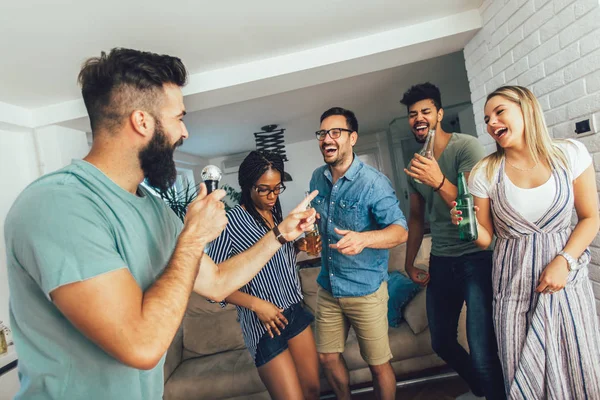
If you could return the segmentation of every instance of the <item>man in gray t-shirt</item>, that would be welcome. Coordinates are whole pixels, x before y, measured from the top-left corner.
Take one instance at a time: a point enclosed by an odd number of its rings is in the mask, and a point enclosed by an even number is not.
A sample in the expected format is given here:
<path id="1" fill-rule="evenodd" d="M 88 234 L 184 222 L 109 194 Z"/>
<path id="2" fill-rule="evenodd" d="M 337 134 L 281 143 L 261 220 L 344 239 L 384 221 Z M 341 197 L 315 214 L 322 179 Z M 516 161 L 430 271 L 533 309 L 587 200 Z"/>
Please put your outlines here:
<path id="1" fill-rule="evenodd" d="M 445 177 L 446 181 L 436 193 L 437 186 L 433 187 L 426 184 L 419 184 L 414 179 L 408 178 L 410 195 L 419 195 L 424 199 L 425 212 L 428 217 L 433 238 L 431 253 L 437 256 L 459 256 L 470 253 L 481 251 L 473 242 L 459 241 L 458 229 L 450 223 L 449 205 L 447 200 L 454 201 L 457 191 L 458 174 L 462 172 L 468 175 L 473 167 L 484 155 L 484 148 L 474 136 L 458 133 L 446 133 L 438 126 L 439 134 L 436 134 L 436 140 L 439 144 L 446 140 L 446 145 L 436 160 L 441 174 Z"/>
<path id="2" fill-rule="evenodd" d="M 452 225 L 449 212 L 457 196 L 457 176 L 461 172 L 468 176 L 472 168 L 484 155 L 484 149 L 475 137 L 463 134 L 445 132 L 440 125 L 444 115 L 439 89 L 429 82 L 411 87 L 400 102 L 408 107 L 408 121 L 417 142 L 424 143 L 429 131 L 435 130 L 435 139 L 432 160 L 416 154 L 405 170 L 409 180 L 410 196 L 409 232 L 406 255 L 406 272 L 413 281 L 422 285 L 427 285 L 427 311 L 433 349 L 442 358 L 467 382 L 476 396 L 484 396 L 488 399 L 505 399 L 504 384 L 498 356 L 492 317 L 491 250 L 481 251 L 474 243 L 460 241 L 456 227 Z M 427 213 L 429 218 L 432 238 L 429 272 L 416 268 L 413 264 L 423 238 L 424 230 L 424 218 Z M 470 355 L 457 342 L 457 328 L 460 312 L 466 301 L 467 307 L 467 332 Z"/>

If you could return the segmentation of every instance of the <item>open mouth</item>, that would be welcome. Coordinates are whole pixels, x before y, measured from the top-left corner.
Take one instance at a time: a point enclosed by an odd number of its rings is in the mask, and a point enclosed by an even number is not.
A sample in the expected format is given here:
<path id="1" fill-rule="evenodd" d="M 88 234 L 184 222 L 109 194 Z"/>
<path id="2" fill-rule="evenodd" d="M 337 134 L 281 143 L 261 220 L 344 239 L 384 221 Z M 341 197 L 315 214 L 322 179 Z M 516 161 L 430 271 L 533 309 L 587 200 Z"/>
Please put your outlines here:
<path id="1" fill-rule="evenodd" d="M 423 136 L 427 134 L 428 130 L 428 124 L 422 123 L 418 123 L 413 126 L 414 131 L 420 136 Z"/>
<path id="2" fill-rule="evenodd" d="M 335 155 L 338 149 L 334 146 L 324 146 L 323 149 L 323 154 L 326 156 L 331 156 Z"/>
<path id="3" fill-rule="evenodd" d="M 418 141 L 424 141 L 428 134 L 429 130 L 429 125 L 426 123 L 420 122 L 413 125 L 413 132 L 414 132 L 416 136 Z"/>
<path id="4" fill-rule="evenodd" d="M 500 128 L 497 128 L 493 133 L 496 139 L 500 139 L 502 137 L 507 133 L 508 129 L 504 127 Z"/>

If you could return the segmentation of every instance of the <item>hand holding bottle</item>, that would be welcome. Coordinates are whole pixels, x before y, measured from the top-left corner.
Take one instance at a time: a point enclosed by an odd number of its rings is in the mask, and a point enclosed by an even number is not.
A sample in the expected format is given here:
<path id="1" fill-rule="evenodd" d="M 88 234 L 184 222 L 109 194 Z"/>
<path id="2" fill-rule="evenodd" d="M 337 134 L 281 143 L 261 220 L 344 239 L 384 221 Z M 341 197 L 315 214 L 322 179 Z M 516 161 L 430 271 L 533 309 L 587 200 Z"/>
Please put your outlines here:
<path id="1" fill-rule="evenodd" d="M 408 276 L 413 282 L 422 286 L 426 286 L 430 280 L 430 276 L 428 272 L 424 270 L 413 265 L 406 265 L 405 270 Z"/>
<path id="2" fill-rule="evenodd" d="M 452 224 L 458 226 L 463 219 L 462 216 L 462 211 L 459 211 L 456 207 L 457 204 L 456 201 L 452 203 L 453 208 L 450 211 Z M 474 205 L 473 209 L 475 214 L 479 211 L 479 207 Z"/>
<path id="3" fill-rule="evenodd" d="M 459 234 L 459 238 L 464 241 L 473 241 L 477 240 L 478 236 L 476 213 L 478 209 L 474 204 L 472 196 L 469 191 L 464 173 L 460 171 L 458 178 L 458 189 L 457 198 L 453 205 L 451 212 L 452 223 L 458 226 Z"/>
<path id="4" fill-rule="evenodd" d="M 444 176 L 435 158 L 430 159 L 416 153 L 410 164 L 409 169 L 404 169 L 404 172 L 409 176 L 415 179 L 416 182 L 424 184 L 437 189 L 443 181 Z"/>
<path id="5" fill-rule="evenodd" d="M 421 158 L 433 160 L 434 158 L 434 149 L 435 135 L 436 131 L 434 129 L 430 129 L 426 138 L 423 148 L 419 151 L 418 156 L 421 156 Z M 405 173 L 412 177 L 416 182 L 421 184 L 424 183 L 413 168 L 413 164 L 417 158 L 417 153 L 411 162 L 409 170 L 404 169 Z"/>

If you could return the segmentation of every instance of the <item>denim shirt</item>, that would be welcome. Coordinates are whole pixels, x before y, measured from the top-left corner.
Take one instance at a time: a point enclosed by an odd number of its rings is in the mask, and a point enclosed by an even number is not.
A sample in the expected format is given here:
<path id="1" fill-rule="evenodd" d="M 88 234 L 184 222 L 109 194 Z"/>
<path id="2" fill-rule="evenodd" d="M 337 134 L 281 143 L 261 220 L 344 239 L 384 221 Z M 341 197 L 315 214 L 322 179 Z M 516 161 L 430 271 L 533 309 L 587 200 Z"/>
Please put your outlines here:
<path id="1" fill-rule="evenodd" d="M 320 215 L 319 225 L 323 246 L 321 255 L 322 267 L 316 282 L 335 297 L 354 297 L 367 295 L 376 291 L 383 281 L 387 281 L 389 253 L 388 249 L 377 249 L 365 248 L 360 254 L 351 256 L 341 254 L 335 249 L 330 249 L 328 245 L 337 243 L 342 237 L 334 231 L 334 228 L 359 232 L 381 230 L 392 224 L 399 225 L 407 229 L 406 219 L 400 209 L 398 200 L 388 178 L 379 171 L 364 163 L 354 154 L 354 160 L 345 174 L 334 184 L 329 166 L 325 165 L 314 171 L 310 183 L 310 190 L 319 190 L 319 195 L 313 200 L 312 205 Z"/>

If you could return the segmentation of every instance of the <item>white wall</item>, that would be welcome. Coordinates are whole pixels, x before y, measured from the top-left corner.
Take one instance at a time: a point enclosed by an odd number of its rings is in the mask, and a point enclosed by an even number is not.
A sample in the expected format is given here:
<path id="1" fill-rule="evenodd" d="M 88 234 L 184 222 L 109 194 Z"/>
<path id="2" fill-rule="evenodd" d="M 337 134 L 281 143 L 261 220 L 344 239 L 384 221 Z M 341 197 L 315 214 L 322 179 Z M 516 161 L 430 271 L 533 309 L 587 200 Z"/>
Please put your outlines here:
<path id="1" fill-rule="evenodd" d="M 238 178 L 237 168 L 235 172 L 227 173 L 224 172 L 222 166 L 223 160 L 231 156 L 223 156 L 209 159 L 207 164 L 214 165 L 221 169 L 223 173 L 221 181 L 219 183 L 219 187 L 224 187 L 222 186 L 227 185 L 238 191 L 241 190 L 237 182 Z M 228 197 L 226 197 L 225 200 L 229 205 L 233 205 L 232 201 L 228 201 Z"/>
<path id="2" fill-rule="evenodd" d="M 309 190 L 309 184 L 314 170 L 324 164 L 322 155 L 319 149 L 319 142 L 315 139 L 312 139 L 287 145 L 286 146 L 286 152 L 289 160 L 286 164 L 286 171 L 292 176 L 293 182 L 286 182 L 287 189 L 281 196 L 283 214 L 285 215 L 291 211 L 304 197 L 305 192 Z"/>
<path id="3" fill-rule="evenodd" d="M 0 229 L 0 318 L 4 323 L 9 324 L 8 317 L 8 299 L 9 295 L 6 266 L 6 252 L 4 238 L 4 221 L 11 206 L 18 194 L 30 183 L 38 177 L 38 166 L 34 146 L 33 132 L 14 132 L 0 131 L 0 181 L 2 185 L 0 200 L 0 222 L 2 229 Z"/>
<path id="4" fill-rule="evenodd" d="M 473 107 L 469 105 L 462 110 L 458 112 L 458 115 L 460 123 L 461 132 L 467 134 L 476 135 L 477 130 L 476 125 L 473 118 Z"/>
<path id="5" fill-rule="evenodd" d="M 575 122 L 594 115 L 600 123 L 600 0 L 486 0 L 480 9 L 485 27 L 465 47 L 464 52 L 478 134 L 490 153 L 496 145 L 486 132 L 483 122 L 483 108 L 486 95 L 503 84 L 518 84 L 532 89 L 542 105 L 552 136 L 556 138 L 575 138 Z M 590 274 L 596 299 L 597 310 L 600 316 L 600 236 L 597 236 L 591 247 L 592 259 Z M 597 173 L 597 182 L 600 183 L 600 134 L 580 138 L 593 155 Z"/>
<path id="6" fill-rule="evenodd" d="M 4 222 L 7 214 L 12 204 L 20 192 L 43 173 L 48 173 L 69 164 L 73 158 L 82 158 L 89 149 L 85 133 L 66 128 L 55 126 L 51 126 L 32 132 L 16 132 L 0 131 L 0 182 L 2 182 L 2 194 L 0 200 L 0 319 L 8 324 L 8 300 L 9 296 L 6 266 L 6 252 L 4 240 Z"/>
<path id="7" fill-rule="evenodd" d="M 376 155 L 378 164 L 377 166 L 380 171 L 391 181 L 394 188 L 396 190 L 396 185 L 391 158 L 392 156 L 388 139 L 387 130 L 364 134 L 359 134 L 358 140 L 354 148 L 354 150 L 358 155 L 372 152 Z"/>
<path id="8" fill-rule="evenodd" d="M 201 176 L 201 172 L 204 167 L 209 164 L 209 160 L 201 157 L 178 151 L 175 151 L 174 158 L 176 165 L 179 169 L 187 169 L 192 171 L 194 176 L 195 183 L 197 184 L 202 181 Z"/>
<path id="9" fill-rule="evenodd" d="M 89 151 L 89 146 L 86 133 L 84 132 L 58 126 L 51 126 L 35 130 L 34 136 L 39 154 L 41 174 L 46 174 L 57 170 L 69 164 L 74 159 L 82 159 Z"/>

